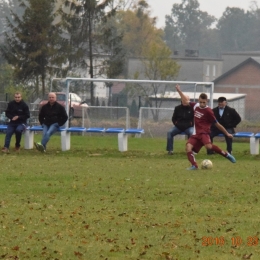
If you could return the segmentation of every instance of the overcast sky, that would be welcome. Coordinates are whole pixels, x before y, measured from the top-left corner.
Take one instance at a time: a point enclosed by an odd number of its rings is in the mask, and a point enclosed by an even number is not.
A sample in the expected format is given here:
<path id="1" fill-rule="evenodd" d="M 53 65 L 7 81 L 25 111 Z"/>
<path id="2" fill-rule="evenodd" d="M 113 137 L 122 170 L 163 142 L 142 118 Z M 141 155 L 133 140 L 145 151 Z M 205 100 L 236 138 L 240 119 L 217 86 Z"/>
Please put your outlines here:
<path id="1" fill-rule="evenodd" d="M 256 1 L 248 0 L 199 0 L 200 6 L 200 10 L 205 11 L 209 14 L 215 16 L 216 18 L 220 18 L 227 7 L 238 7 L 245 10 L 249 10 L 253 2 L 258 3 L 256 4 L 260 5 L 260 0 L 254 0 Z M 175 3 L 179 4 L 183 1 L 179 0 L 147 0 L 147 1 L 150 6 L 152 10 L 152 16 L 154 16 L 158 17 L 158 19 L 157 26 L 161 28 L 165 26 L 165 15 L 170 15 L 172 7 Z"/>

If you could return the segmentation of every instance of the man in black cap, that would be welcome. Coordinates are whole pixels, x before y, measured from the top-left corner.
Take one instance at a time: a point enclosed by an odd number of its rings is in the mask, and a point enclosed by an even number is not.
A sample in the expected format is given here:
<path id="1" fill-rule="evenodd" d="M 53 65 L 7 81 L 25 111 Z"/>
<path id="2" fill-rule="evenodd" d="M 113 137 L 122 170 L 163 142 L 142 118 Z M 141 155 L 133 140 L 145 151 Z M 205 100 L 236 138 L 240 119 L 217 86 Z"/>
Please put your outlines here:
<path id="1" fill-rule="evenodd" d="M 240 116 L 235 109 L 228 106 L 227 105 L 227 101 L 226 97 L 219 97 L 218 100 L 218 106 L 213 109 L 214 114 L 218 122 L 226 129 L 228 133 L 232 134 L 236 133 L 235 132 L 234 128 L 241 122 L 241 118 Z M 213 138 L 218 135 L 223 133 L 213 125 L 212 124 L 210 137 L 213 144 Z M 227 150 L 231 155 L 232 151 L 232 138 L 229 138 L 225 136 L 225 139 L 227 147 Z M 207 154 L 211 154 L 213 153 L 210 149 L 209 151 L 208 149 Z"/>

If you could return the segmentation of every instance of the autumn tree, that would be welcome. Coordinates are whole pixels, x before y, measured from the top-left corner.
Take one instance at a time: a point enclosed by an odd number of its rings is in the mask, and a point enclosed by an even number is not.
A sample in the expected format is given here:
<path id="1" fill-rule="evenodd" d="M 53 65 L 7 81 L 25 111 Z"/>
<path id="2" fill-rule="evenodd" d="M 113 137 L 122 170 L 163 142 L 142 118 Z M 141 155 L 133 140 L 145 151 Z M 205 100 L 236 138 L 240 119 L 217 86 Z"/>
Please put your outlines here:
<path id="1" fill-rule="evenodd" d="M 180 67 L 172 58 L 172 52 L 163 41 L 163 31 L 155 27 L 156 22 L 156 18 L 152 17 L 147 1 L 141 0 L 134 3 L 131 9 L 123 10 L 119 10 L 116 17 L 117 17 L 118 29 L 124 32 L 123 41 L 123 45 L 125 48 L 127 53 L 127 57 L 135 57 L 141 60 L 142 68 L 134 73 L 133 75 L 127 75 L 136 79 L 163 80 L 173 80 L 177 77 Z M 169 86 L 151 83 L 146 85 L 136 84 L 128 84 L 127 89 L 128 94 L 134 98 L 138 96 L 146 97 L 146 102 L 151 107 L 154 105 L 149 98 L 152 94 L 155 98 L 155 107 L 161 107 L 161 103 L 159 96 L 163 95 Z M 153 113 L 154 120 L 158 120 L 158 111 Z"/>
<path id="2" fill-rule="evenodd" d="M 161 44 L 151 43 L 146 49 L 143 53 L 142 61 L 143 69 L 135 72 L 134 78 L 138 79 L 141 77 L 150 80 L 167 81 L 171 81 L 175 80 L 179 72 L 180 67 L 177 62 L 172 59 L 172 53 L 170 49 L 161 41 Z M 135 84 L 131 86 L 130 90 L 133 95 L 140 95 L 146 97 L 149 107 L 161 107 L 162 101 L 162 97 L 164 97 L 165 93 L 172 85 L 155 83 L 148 84 Z M 159 110 L 152 110 L 153 118 L 157 122 L 159 114 Z M 150 97 L 153 97 L 155 103 L 154 105 Z"/>
<path id="3" fill-rule="evenodd" d="M 122 10 L 117 11 L 117 25 L 120 31 L 122 31 L 124 35 L 123 38 L 123 45 L 127 53 L 127 56 L 136 57 L 140 57 L 144 54 L 142 53 L 151 42 L 157 43 L 161 42 L 163 32 L 155 27 L 156 18 L 151 17 L 151 13 L 149 7 L 149 6 L 145 0 L 142 0 L 137 2 L 137 3 L 133 5 L 132 9 Z"/>

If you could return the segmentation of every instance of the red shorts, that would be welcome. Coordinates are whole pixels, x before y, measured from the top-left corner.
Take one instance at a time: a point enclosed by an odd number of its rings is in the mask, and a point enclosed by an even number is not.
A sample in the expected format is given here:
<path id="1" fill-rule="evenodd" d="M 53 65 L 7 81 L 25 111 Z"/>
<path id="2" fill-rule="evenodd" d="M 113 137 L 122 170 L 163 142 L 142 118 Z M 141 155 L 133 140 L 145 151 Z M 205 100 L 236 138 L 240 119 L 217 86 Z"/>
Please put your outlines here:
<path id="1" fill-rule="evenodd" d="M 211 143 L 210 136 L 209 134 L 199 134 L 197 135 L 191 135 L 187 142 L 188 143 L 190 143 L 193 147 L 193 149 L 192 150 L 197 153 L 199 152 L 201 148 L 207 144 Z"/>

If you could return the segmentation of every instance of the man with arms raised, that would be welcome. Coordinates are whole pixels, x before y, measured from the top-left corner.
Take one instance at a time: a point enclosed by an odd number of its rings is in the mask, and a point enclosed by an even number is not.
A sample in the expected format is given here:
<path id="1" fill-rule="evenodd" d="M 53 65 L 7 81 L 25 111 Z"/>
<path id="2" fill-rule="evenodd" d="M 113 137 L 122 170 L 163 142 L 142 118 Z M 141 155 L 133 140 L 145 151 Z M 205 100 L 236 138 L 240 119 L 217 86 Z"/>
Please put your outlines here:
<path id="1" fill-rule="evenodd" d="M 197 170 L 198 166 L 196 162 L 195 157 L 193 152 L 198 153 L 204 145 L 206 149 L 210 149 L 226 158 L 232 162 L 232 164 L 236 162 L 235 158 L 230 154 L 222 150 L 217 146 L 211 143 L 210 136 L 210 126 L 214 123 L 217 128 L 227 136 L 230 138 L 233 138 L 232 134 L 229 134 L 225 128 L 220 124 L 217 121 L 211 108 L 207 106 L 208 99 L 205 93 L 200 94 L 198 103 L 190 102 L 180 89 L 180 85 L 176 85 L 176 89 L 180 96 L 184 105 L 189 103 L 193 107 L 194 111 L 194 132 L 192 136 L 188 140 L 186 146 L 186 150 L 188 159 L 192 165 L 186 170 Z"/>
<path id="2" fill-rule="evenodd" d="M 48 103 L 42 106 L 42 107 L 39 114 L 39 121 L 43 128 L 43 134 L 42 139 L 40 143 L 35 143 L 36 149 L 42 152 L 46 152 L 46 146 L 51 137 L 54 133 L 58 131 L 60 126 L 64 125 L 68 118 L 68 116 L 66 112 L 64 107 L 56 101 L 56 94 L 52 92 L 48 94 Z"/>

